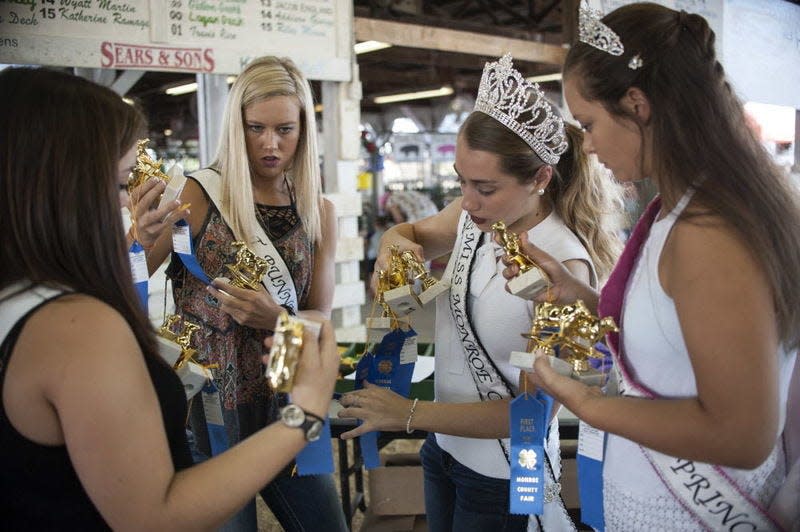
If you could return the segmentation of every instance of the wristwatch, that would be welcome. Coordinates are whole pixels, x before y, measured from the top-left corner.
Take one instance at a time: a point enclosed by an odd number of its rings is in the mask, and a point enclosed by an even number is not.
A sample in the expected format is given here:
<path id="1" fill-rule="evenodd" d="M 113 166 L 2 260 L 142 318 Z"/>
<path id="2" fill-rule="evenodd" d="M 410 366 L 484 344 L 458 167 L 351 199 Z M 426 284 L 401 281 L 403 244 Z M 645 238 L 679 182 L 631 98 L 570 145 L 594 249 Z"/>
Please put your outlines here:
<path id="1" fill-rule="evenodd" d="M 305 411 L 297 405 L 293 404 L 289 404 L 280 410 L 281 421 L 287 426 L 293 428 L 299 428 L 303 431 L 306 441 L 312 442 L 316 441 L 320 438 L 324 424 L 324 420 L 312 413 Z"/>

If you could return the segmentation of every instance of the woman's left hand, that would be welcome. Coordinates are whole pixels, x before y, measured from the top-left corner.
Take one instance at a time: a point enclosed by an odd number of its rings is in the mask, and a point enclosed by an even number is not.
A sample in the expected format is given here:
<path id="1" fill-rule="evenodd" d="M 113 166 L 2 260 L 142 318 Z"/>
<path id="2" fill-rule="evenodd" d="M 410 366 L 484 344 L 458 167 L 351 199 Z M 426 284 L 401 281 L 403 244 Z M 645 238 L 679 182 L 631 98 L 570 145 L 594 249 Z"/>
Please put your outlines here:
<path id="1" fill-rule="evenodd" d="M 284 310 L 261 285 L 258 290 L 243 289 L 231 285 L 227 279 L 221 278 L 216 278 L 206 288 L 209 293 L 219 301 L 221 310 L 228 314 L 240 325 L 258 329 L 274 330 L 279 313 Z"/>
<path id="2" fill-rule="evenodd" d="M 385 388 L 366 382 L 364 382 L 365 388 L 344 394 L 339 401 L 345 407 L 339 412 L 338 417 L 343 418 L 356 418 L 361 420 L 362 424 L 352 430 L 342 434 L 341 439 L 351 439 L 371 431 L 396 431 L 405 430 L 413 400 L 405 398 Z"/>
<path id="3" fill-rule="evenodd" d="M 187 206 L 181 209 L 182 203 L 177 199 L 158 208 L 159 199 L 166 186 L 164 182 L 159 179 L 151 178 L 134 189 L 130 194 L 130 208 L 133 225 L 130 231 L 129 240 L 137 239 L 145 250 L 151 249 L 164 231 L 169 231 L 174 223 L 187 217 L 190 213 Z"/>

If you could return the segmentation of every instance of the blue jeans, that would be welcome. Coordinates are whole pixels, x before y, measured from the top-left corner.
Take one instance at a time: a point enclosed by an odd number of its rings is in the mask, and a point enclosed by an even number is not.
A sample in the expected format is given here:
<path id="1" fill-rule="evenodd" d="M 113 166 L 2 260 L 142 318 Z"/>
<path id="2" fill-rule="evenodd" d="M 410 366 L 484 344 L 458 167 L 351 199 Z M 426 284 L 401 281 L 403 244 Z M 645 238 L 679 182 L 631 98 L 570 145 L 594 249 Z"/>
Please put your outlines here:
<path id="1" fill-rule="evenodd" d="M 323 532 L 347 532 L 348 529 L 333 475 L 293 476 L 281 474 L 260 491 L 261 497 L 275 516 L 284 530 L 290 532 L 318 531 Z M 258 530 L 256 505 L 255 500 L 251 500 L 220 528 L 220 532 L 254 532 Z M 191 431 L 187 431 L 187 436 L 196 464 L 209 458 L 196 448 Z"/>
<path id="2" fill-rule="evenodd" d="M 436 442 L 434 433 L 429 433 L 420 451 L 421 460 L 424 471 L 424 484 L 427 524 L 430 532 L 525 532 L 527 528 L 528 516 L 509 514 L 509 480 L 488 477 L 479 474 L 458 462 L 448 453 L 442 450 Z"/>

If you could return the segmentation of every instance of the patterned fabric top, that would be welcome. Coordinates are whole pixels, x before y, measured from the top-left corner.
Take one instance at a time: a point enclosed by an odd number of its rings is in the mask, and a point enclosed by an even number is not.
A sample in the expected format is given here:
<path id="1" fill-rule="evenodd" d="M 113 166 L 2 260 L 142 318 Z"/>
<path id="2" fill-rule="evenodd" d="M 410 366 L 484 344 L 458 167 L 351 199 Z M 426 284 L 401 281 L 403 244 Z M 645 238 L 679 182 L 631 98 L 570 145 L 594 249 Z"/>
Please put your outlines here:
<path id="1" fill-rule="evenodd" d="M 264 376 L 264 368 L 261 357 L 264 352 L 263 340 L 268 334 L 267 330 L 255 329 L 237 324 L 230 315 L 220 310 L 216 299 L 209 295 L 203 283 L 187 272 L 175 254 L 166 274 L 173 280 L 173 290 L 177 313 L 189 321 L 201 325 L 201 330 L 195 333 L 194 341 L 198 349 L 198 361 L 209 364 L 219 364 L 218 369 L 213 370 L 215 382 L 220 389 L 223 409 L 232 410 L 238 405 L 266 401 L 271 395 Z M 295 284 L 300 309 L 306 308 L 313 270 L 313 244 L 306 234 L 294 205 L 276 207 L 256 204 L 257 217 L 285 262 Z M 211 203 L 205 222 L 193 244 L 198 262 L 209 277 L 229 277 L 225 264 L 234 262 L 235 251 L 229 246 L 235 239 L 231 230 L 225 223 L 216 207 Z"/>

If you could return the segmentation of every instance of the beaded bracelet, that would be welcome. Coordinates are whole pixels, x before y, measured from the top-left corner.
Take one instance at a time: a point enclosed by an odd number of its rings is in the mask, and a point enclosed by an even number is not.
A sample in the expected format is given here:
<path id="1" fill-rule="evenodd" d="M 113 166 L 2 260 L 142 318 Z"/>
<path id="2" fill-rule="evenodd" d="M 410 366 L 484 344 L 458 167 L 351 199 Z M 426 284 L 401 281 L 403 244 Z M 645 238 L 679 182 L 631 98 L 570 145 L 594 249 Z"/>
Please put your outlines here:
<path id="1" fill-rule="evenodd" d="M 411 434 L 413 433 L 413 429 L 411 427 L 412 419 L 418 402 L 418 398 L 415 398 L 412 403 L 407 421 L 406 426 L 406 432 L 407 434 Z"/>

